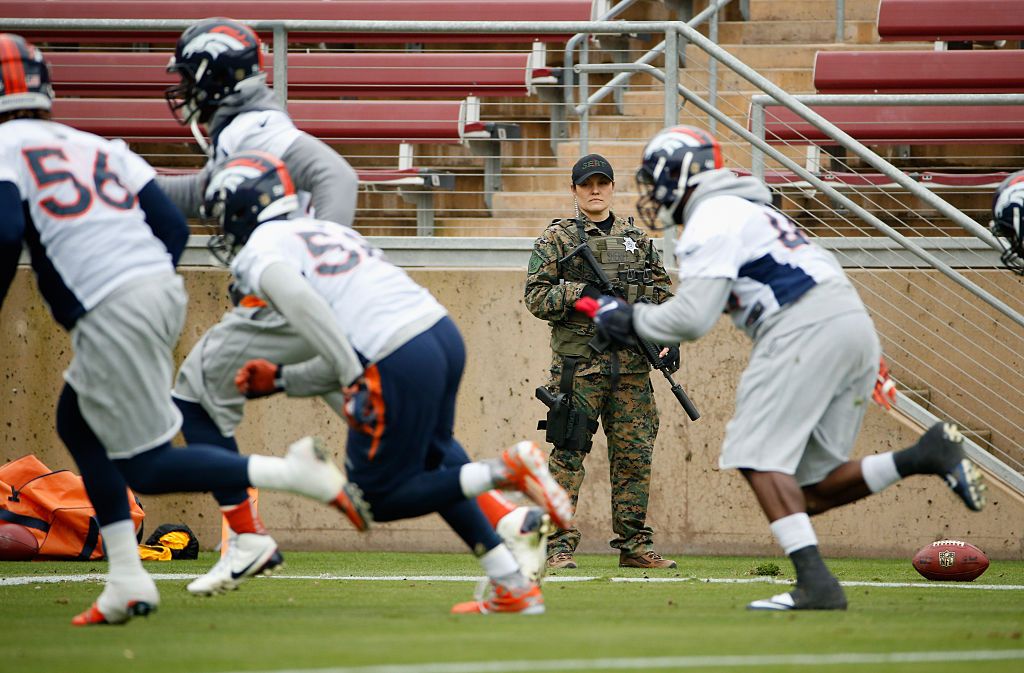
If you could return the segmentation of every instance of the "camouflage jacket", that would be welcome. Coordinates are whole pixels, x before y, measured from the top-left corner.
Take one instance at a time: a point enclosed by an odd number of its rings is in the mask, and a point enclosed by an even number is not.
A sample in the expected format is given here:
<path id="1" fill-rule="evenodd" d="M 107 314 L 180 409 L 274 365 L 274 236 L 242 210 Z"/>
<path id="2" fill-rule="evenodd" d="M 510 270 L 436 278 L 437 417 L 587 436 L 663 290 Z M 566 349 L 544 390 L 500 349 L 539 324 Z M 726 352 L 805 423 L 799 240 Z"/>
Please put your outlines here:
<path id="1" fill-rule="evenodd" d="M 579 254 L 561 265 L 561 260 L 581 243 L 575 219 L 554 220 L 535 242 L 529 263 L 525 289 L 525 302 L 528 309 L 534 316 L 548 321 L 552 329 L 553 371 L 561 371 L 563 355 L 555 352 L 556 334 L 560 328 L 567 328 L 588 339 L 594 335 L 593 324 L 572 309 L 587 283 L 598 287 L 601 282 Z M 608 237 L 625 244 L 624 249 L 651 271 L 645 278 L 652 303 L 661 303 L 671 296 L 671 282 L 657 250 L 646 233 L 623 218 L 616 217 Z M 611 351 L 600 354 L 591 351 L 589 358 L 580 361 L 576 370 L 577 375 L 600 373 L 611 374 Z M 618 350 L 619 373 L 640 373 L 649 371 L 649 365 L 643 354 L 630 349 Z M 600 238 L 606 235 L 592 222 L 585 220 L 585 230 L 588 237 Z M 621 284 L 614 274 L 608 273 L 614 284 Z"/>

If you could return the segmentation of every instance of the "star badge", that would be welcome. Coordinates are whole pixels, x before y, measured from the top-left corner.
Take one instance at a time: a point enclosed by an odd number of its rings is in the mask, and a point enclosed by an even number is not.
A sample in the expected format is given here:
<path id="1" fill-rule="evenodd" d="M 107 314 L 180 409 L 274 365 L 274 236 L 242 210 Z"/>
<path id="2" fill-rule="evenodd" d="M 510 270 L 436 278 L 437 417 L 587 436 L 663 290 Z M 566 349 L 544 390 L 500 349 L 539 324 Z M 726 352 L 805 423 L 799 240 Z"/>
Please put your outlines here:
<path id="1" fill-rule="evenodd" d="M 626 252 L 636 252 L 637 248 L 636 241 L 628 237 L 624 237 L 623 241 Z"/>

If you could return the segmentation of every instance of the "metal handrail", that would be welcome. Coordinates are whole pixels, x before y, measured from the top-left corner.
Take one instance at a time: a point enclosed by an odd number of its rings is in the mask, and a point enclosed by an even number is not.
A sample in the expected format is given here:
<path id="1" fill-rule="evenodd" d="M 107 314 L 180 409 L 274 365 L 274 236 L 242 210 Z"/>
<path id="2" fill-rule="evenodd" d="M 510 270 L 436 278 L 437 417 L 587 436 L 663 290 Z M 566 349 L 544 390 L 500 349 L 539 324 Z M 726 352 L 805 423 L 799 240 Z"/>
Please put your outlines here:
<path id="1" fill-rule="evenodd" d="M 820 191 L 839 202 L 867 223 L 980 299 L 1019 325 L 1024 327 L 1024 316 L 990 293 L 965 277 L 950 266 L 912 240 L 901 234 L 841 192 L 771 146 L 761 137 L 754 134 L 685 87 L 677 83 L 675 88 L 680 95 L 707 114 L 715 118 L 733 132 L 807 181 Z M 634 64 L 579 65 L 575 68 L 595 72 L 616 72 L 628 70 L 644 72 L 669 84 L 665 74 L 649 64 Z M 937 200 L 966 219 L 964 215 L 929 190 L 924 188 L 866 148 L 861 146 L 866 154 L 877 159 L 899 176 L 889 175 L 905 187 L 907 182 L 924 191 L 919 197 L 934 207 Z M 721 52 L 719 47 L 705 40 L 705 44 Z M 811 119 L 807 119 L 823 131 L 829 132 Z M 814 116 L 820 116 L 807 109 Z"/>
<path id="2" fill-rule="evenodd" d="M 913 106 L 962 105 L 1024 106 L 1024 94 L 812 94 L 790 96 L 794 101 L 809 105 L 836 106 L 841 105 L 860 106 L 902 105 Z M 926 201 L 933 193 L 884 160 L 874 163 L 870 157 L 856 151 L 855 147 L 839 142 L 877 168 L 882 173 L 907 189 L 913 195 Z M 972 234 L 989 244 L 995 251 L 1003 249 L 991 233 L 959 210 L 953 209 L 955 216 L 950 219 Z M 764 106 L 777 101 L 772 96 L 761 94 L 751 97 L 751 114 L 754 133 L 760 138 L 765 139 Z M 758 177 L 763 176 L 763 156 L 755 149 L 752 158 L 752 173 Z M 827 133 L 827 128 L 814 124 Z M 785 105 L 791 109 L 799 113 L 798 109 Z M 878 156 L 868 150 L 869 155 Z"/>
<path id="3" fill-rule="evenodd" d="M 577 97 L 573 96 L 573 78 L 567 74 L 563 77 L 563 98 L 566 107 L 571 109 L 580 119 L 579 138 L 581 154 L 586 154 L 588 147 L 588 118 L 590 109 L 618 87 L 624 85 L 635 73 L 626 71 L 618 74 L 610 81 L 597 90 L 594 95 L 588 95 L 589 83 L 584 70 L 575 86 L 580 92 Z M 719 11 L 734 0 L 715 0 L 685 24 L 695 28 L 710 19 L 714 36 L 717 41 L 717 20 Z M 581 33 L 573 36 L 567 43 L 564 54 L 563 67 L 566 73 L 575 72 L 573 54 L 577 45 L 586 35 Z M 667 51 L 665 39 L 635 61 L 648 64 L 664 53 L 675 52 L 675 48 Z M 712 69 L 710 87 L 713 92 L 716 87 L 716 71 Z M 585 43 L 581 53 L 580 63 L 584 65 L 588 54 Z M 580 99 L 580 103 L 574 104 L 575 98 Z M 621 3 L 617 8 L 628 3 Z M 666 119 L 666 124 L 673 123 Z M 666 72 L 670 69 L 667 65 Z"/>

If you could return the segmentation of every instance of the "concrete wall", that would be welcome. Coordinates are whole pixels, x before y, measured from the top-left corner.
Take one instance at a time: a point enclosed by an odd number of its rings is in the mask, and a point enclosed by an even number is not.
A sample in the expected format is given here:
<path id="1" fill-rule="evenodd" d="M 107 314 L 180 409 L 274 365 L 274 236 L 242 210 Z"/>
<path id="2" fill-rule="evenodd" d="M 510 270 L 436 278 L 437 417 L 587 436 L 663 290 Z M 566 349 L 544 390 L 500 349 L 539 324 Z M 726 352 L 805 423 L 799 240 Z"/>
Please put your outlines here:
<path id="1" fill-rule="evenodd" d="M 753 496 L 737 473 L 718 470 L 717 458 L 726 423 L 733 410 L 735 385 L 748 357 L 748 342 L 723 319 L 708 337 L 683 349 L 683 366 L 678 376 L 704 415 L 696 424 L 687 420 L 659 375 L 654 381 L 662 414 L 649 516 L 659 550 L 666 554 L 779 554 Z M 449 307 L 467 342 L 469 360 L 458 409 L 457 434 L 473 457 L 495 456 L 505 445 L 522 438 L 543 439 L 535 427 L 543 409 L 532 391 L 545 380 L 549 359 L 546 325 L 527 313 L 521 302 L 523 270 L 421 269 L 410 273 Z M 968 513 L 937 478 L 915 476 L 874 497 L 814 520 L 823 549 L 830 556 L 908 556 L 928 542 L 942 538 L 966 538 L 994 557 L 1024 559 L 1024 501 L 992 483 L 990 507 L 982 514 Z M 63 369 L 71 357 L 67 336 L 55 326 L 38 297 L 29 270 L 21 268 L 1 315 L 0 462 L 34 452 L 54 469 L 75 467 L 54 432 L 54 407 Z M 329 509 L 293 496 L 263 492 L 260 511 L 284 549 L 363 549 L 457 551 L 461 545 L 436 516 L 382 525 L 369 534 L 359 535 Z M 344 425 L 318 401 L 276 398 L 253 402 L 238 437 L 244 452 L 282 453 L 288 442 L 312 432 L 326 437 L 343 456 Z M 599 432 L 588 466 L 577 519 L 584 536 L 581 552 L 607 552 L 611 537 L 606 445 Z M 212 547 L 220 537 L 220 519 L 213 499 L 205 495 L 143 496 L 149 530 L 168 522 L 185 522 L 197 532 L 204 547 Z M 191 298 L 189 319 L 177 353 L 179 359 L 226 307 L 226 271 L 194 268 L 184 270 Z M 915 440 L 912 432 L 872 404 L 857 446 L 857 455 L 903 447 Z"/>

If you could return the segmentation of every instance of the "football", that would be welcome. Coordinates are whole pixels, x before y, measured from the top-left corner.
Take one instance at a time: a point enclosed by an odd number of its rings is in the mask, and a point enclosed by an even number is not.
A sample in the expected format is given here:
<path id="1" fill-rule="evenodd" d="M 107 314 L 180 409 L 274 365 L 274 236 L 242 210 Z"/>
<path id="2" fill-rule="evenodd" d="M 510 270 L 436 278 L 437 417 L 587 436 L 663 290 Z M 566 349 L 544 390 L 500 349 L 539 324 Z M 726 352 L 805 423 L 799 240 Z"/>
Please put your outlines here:
<path id="1" fill-rule="evenodd" d="M 989 566 L 989 559 L 982 551 L 970 543 L 954 540 L 940 540 L 932 543 L 924 547 L 915 554 L 912 563 L 917 572 L 927 579 L 938 581 L 971 581 L 982 575 Z"/>
<path id="2" fill-rule="evenodd" d="M 18 524 L 6 522 L 0 522 L 0 561 L 26 561 L 35 558 L 38 552 L 38 543 L 33 533 L 27 528 Z"/>

